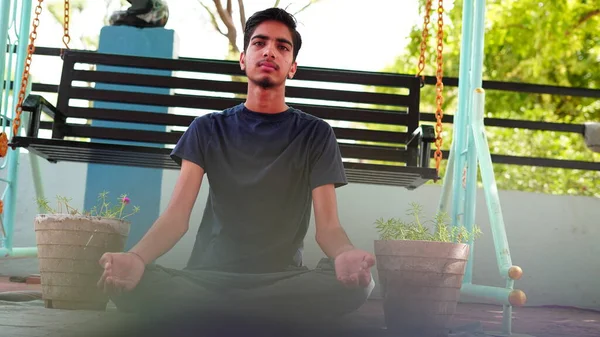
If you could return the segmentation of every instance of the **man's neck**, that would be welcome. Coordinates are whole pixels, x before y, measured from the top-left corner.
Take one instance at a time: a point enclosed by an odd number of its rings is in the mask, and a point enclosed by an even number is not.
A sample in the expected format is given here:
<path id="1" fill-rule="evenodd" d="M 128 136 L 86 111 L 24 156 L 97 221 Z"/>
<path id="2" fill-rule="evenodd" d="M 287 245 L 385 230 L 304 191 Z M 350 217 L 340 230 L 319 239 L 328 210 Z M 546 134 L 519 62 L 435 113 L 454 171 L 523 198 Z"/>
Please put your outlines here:
<path id="1" fill-rule="evenodd" d="M 247 98 L 245 104 L 246 108 L 252 111 L 262 113 L 279 113 L 288 109 L 288 107 L 285 103 L 285 86 L 278 87 L 274 87 L 266 89 L 252 83 L 249 83 Z"/>

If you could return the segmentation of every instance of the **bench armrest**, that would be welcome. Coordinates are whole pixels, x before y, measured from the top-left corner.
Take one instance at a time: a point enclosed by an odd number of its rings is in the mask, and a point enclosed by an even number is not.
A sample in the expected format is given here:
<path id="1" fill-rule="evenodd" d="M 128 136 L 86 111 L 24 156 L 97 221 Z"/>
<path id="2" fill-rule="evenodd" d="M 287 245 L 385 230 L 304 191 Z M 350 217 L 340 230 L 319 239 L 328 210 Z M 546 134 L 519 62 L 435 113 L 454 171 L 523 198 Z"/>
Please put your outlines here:
<path id="1" fill-rule="evenodd" d="M 422 142 L 431 143 L 435 142 L 435 130 L 433 126 L 429 125 L 421 125 L 413 132 L 409 141 L 406 145 L 410 145 L 413 142 Z"/>
<path id="2" fill-rule="evenodd" d="M 57 124 L 65 123 L 66 119 L 66 116 L 44 98 L 39 95 L 28 95 L 22 105 L 23 110 L 30 112 L 30 122 L 26 133 L 28 137 L 37 137 L 40 126 L 41 118 L 41 114 L 44 113 L 52 118 L 54 126 L 53 127 L 53 134 Z"/>
<path id="3" fill-rule="evenodd" d="M 428 167 L 430 160 L 431 143 L 435 143 L 435 128 L 431 125 L 420 125 L 411 135 L 410 139 L 406 144 L 408 149 L 418 149 L 419 163 L 421 167 Z"/>

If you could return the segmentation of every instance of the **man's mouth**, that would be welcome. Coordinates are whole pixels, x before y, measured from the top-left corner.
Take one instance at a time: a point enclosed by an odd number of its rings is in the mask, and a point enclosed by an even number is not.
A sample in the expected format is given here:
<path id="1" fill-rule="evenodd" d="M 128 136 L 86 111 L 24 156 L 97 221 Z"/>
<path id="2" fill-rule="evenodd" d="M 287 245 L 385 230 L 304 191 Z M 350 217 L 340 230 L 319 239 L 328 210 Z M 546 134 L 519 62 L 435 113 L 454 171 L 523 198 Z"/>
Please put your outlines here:
<path id="1" fill-rule="evenodd" d="M 270 68 L 276 70 L 278 69 L 278 67 L 275 63 L 264 61 L 263 62 L 259 62 L 259 67 L 263 67 Z"/>

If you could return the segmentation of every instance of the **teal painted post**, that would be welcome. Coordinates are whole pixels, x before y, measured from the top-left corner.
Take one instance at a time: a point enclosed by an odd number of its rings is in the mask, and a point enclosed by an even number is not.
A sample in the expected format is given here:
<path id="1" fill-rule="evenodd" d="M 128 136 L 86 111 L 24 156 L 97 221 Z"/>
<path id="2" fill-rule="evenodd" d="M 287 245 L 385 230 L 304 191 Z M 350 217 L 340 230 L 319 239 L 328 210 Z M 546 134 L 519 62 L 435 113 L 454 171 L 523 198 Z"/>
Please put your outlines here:
<path id="1" fill-rule="evenodd" d="M 463 4 L 462 38 L 459 65 L 459 97 L 458 108 L 454 120 L 452 152 L 454 156 L 453 181 L 452 208 L 451 219 L 453 226 L 459 226 L 463 225 L 464 200 L 465 192 L 462 185 L 462 175 L 466 159 L 467 141 L 466 136 L 467 130 L 471 88 L 470 81 L 470 61 L 472 53 L 472 26 L 473 5 L 471 1 L 465 1 Z"/>
<path id="2" fill-rule="evenodd" d="M 6 60 L 6 53 L 2 53 L 0 56 L 0 83 L 4 84 L 3 88 L 0 92 L 2 94 L 0 97 L 0 106 L 2 118 L 2 131 L 5 132 L 5 127 L 9 124 L 7 120 L 8 107 L 9 99 L 11 91 L 5 89 L 9 87 L 12 75 L 11 71 L 12 57 L 13 53 L 10 52 L 13 45 L 10 40 L 8 33 L 10 24 L 8 23 L 10 19 L 9 13 L 11 8 L 5 9 L 1 7 L 5 7 L 5 4 L 0 4 L 0 8 L 2 18 L 0 18 L 0 25 L 2 32 L 0 32 L 0 41 L 5 41 L 5 45 L 9 46 L 8 60 Z M 6 165 L 6 161 L 4 161 L 0 169 L 4 169 Z M 13 10 L 13 23 L 15 20 L 15 14 Z"/>
<path id="3" fill-rule="evenodd" d="M 483 103 L 485 93 L 483 89 L 479 89 L 477 95 L 476 107 L 480 110 L 475 117 L 477 119 L 473 121 L 473 131 L 476 135 L 475 139 L 475 143 L 480 163 L 482 179 L 487 207 L 489 215 L 492 234 L 500 276 L 508 280 L 509 269 L 512 265 L 502 212 L 502 210 L 500 202 L 488 143 L 485 135 L 483 119 L 484 103 Z"/>
<path id="4" fill-rule="evenodd" d="M 485 127 L 483 122 L 485 109 L 485 93 L 482 87 L 482 76 L 484 41 L 485 21 L 485 0 L 476 0 L 476 7 L 474 33 L 474 50 L 472 66 L 473 71 L 472 76 L 472 82 L 475 87 L 473 103 L 474 108 L 472 112 L 470 123 L 471 135 L 473 136 L 473 140 L 470 145 L 474 150 L 473 156 L 479 159 L 479 165 L 482 176 L 482 179 L 491 226 L 499 271 L 500 275 L 507 280 L 508 276 L 508 270 L 512 265 L 508 250 L 508 246 L 496 182 L 494 175 L 494 171 L 485 132 Z M 476 189 L 476 175 L 472 180 L 467 183 L 471 189 Z M 475 200 L 473 200 L 467 205 L 474 208 Z M 475 213 L 473 209 L 473 218 Z"/>
<path id="5" fill-rule="evenodd" d="M 8 41 L 8 32 L 10 12 L 10 0 L 0 0 L 0 41 L 4 41 L 4 45 L 6 45 Z M 5 218 L 3 218 L 4 236 L 1 236 L 2 241 L 0 243 L 0 247 L 6 247 L 3 249 L 7 250 L 10 249 L 9 244 L 12 233 L 7 223 Z M 0 82 L 3 86 L 8 84 L 5 80 L 7 69 L 5 66 L 6 62 L 6 52 L 0 52 L 0 72 L 1 76 Z M 2 102 L 6 97 L 5 93 L 8 93 L 8 85 L 5 89 L 0 90 L 3 93 L 0 96 L 0 107 L 3 106 Z M 3 118 L 3 125 L 6 125 L 7 111 L 3 110 L 1 113 Z"/>
<path id="6" fill-rule="evenodd" d="M 38 253 L 37 247 L 12 247 L 11 249 L 5 248 L 0 248 L 0 259 L 4 259 L 7 258 L 11 259 L 22 258 L 33 258 L 37 257 L 37 251 Z"/>
<path id="7" fill-rule="evenodd" d="M 488 143 L 484 131 L 484 126 L 485 92 L 481 90 L 476 112 L 473 117 L 472 125 L 478 125 L 476 136 L 478 155 L 480 162 L 482 178 L 491 225 L 496 253 L 499 272 L 503 278 L 508 279 L 508 271 L 512 265 L 501 207 Z M 477 88 L 482 88 L 482 75 L 485 25 L 485 0 L 477 0 L 476 30 L 477 58 L 474 62 L 474 66 L 473 81 Z"/>
<path id="8" fill-rule="evenodd" d="M 4 41 L 3 48 L 7 45 L 8 41 L 8 35 L 10 15 L 10 0 L 0 0 L 0 41 Z M 2 77 L 0 82 L 4 83 L 6 72 L 6 66 L 5 68 L 6 60 L 6 52 L 0 52 L 0 73 Z M 0 106 L 2 106 L 3 95 L 0 95 Z M 6 114 L 6 111 L 3 111 L 3 114 Z"/>
<path id="9" fill-rule="evenodd" d="M 513 290 L 514 281 L 508 275 L 509 269 L 512 265 L 505 230 L 494 171 L 484 126 L 485 104 L 485 93 L 482 83 L 482 75 L 485 33 L 485 0 L 475 0 L 473 49 L 471 81 L 473 88 L 472 92 L 473 98 L 469 126 L 471 140 L 469 144 L 469 173 L 467 179 L 467 191 L 468 197 L 466 207 L 467 223 L 471 229 L 475 216 L 476 199 L 470 196 L 475 195 L 478 169 L 481 171 L 483 186 L 493 239 L 500 276 L 506 280 L 506 285 L 504 289 L 480 286 L 471 286 L 470 292 L 478 292 L 481 297 L 496 297 L 503 306 L 502 333 L 508 336 L 512 334 L 512 306 L 509 301 L 509 297 Z M 473 257 L 471 254 L 467 266 L 467 272 L 471 278 Z"/>
<path id="10" fill-rule="evenodd" d="M 472 126 L 477 117 L 481 113 L 483 113 L 484 106 L 479 107 L 478 103 L 484 104 L 484 101 L 478 102 L 473 89 L 482 87 L 482 75 L 484 43 L 485 15 L 485 6 L 484 1 L 476 0 L 473 15 L 473 31 L 470 69 L 471 68 L 469 91 L 471 95 L 468 105 L 470 106 L 466 132 L 468 138 L 467 143 L 467 172 L 466 179 L 465 216 L 464 225 L 468 231 L 473 231 L 476 214 L 477 179 L 479 170 L 477 151 L 474 140 L 478 135 L 474 134 Z M 465 274 L 467 280 L 471 283 L 472 279 L 473 260 L 475 248 L 473 240 L 469 241 L 471 251 Z"/>
<path id="11" fill-rule="evenodd" d="M 485 133 L 483 120 L 484 114 L 485 91 L 480 87 L 474 94 L 474 109 L 475 113 L 472 124 L 475 145 L 480 162 L 482 178 L 486 202 L 490 219 L 492 233 L 500 275 L 506 279 L 506 284 L 505 289 L 479 286 L 473 286 L 464 290 L 472 292 L 479 290 L 481 296 L 488 298 L 493 297 L 503 305 L 503 310 L 502 331 L 507 335 L 511 335 L 512 311 L 512 307 L 509 301 L 509 297 L 513 289 L 514 281 L 508 277 L 508 270 L 512 266 L 502 215 L 493 169 L 491 157 Z"/>
<path id="12" fill-rule="evenodd" d="M 23 15 L 20 21 L 19 36 L 19 42 L 17 48 L 17 66 L 16 73 L 18 79 L 21 79 L 25 66 L 25 61 L 27 56 L 28 50 L 29 36 L 31 28 L 31 21 L 29 15 L 26 19 Z M 39 166 L 39 157 L 31 152 L 29 153 L 32 176 L 34 182 L 34 186 L 37 198 L 44 198 L 44 193 L 41 175 L 41 170 Z M 33 6 L 31 1 L 25 1 L 22 6 L 21 13 L 31 13 Z M 12 109 L 14 112 L 16 105 L 16 100 L 14 100 Z M 43 212 L 43 208 L 39 207 L 39 213 Z M 16 5 L 20 0 L 15 0 Z M 31 86 L 31 81 L 28 85 Z M 29 93 L 30 88 L 29 86 L 28 91 Z"/>
<path id="13" fill-rule="evenodd" d="M 7 176 L 8 182 L 4 202 L 4 224 L 7 234 L 6 240 L 4 244 L 10 254 L 13 250 L 13 235 L 15 220 L 17 195 L 18 173 L 18 165 L 20 153 L 20 148 L 16 148 L 15 150 L 9 149 L 7 156 Z M 32 6 L 31 1 L 23 1 L 21 4 L 21 23 L 19 33 L 19 46 L 17 58 L 17 64 L 16 79 L 19 79 L 23 71 L 27 49 L 31 11 Z M 18 91 L 13 91 L 13 100 L 16 101 L 18 97 Z M 27 248 L 27 254 L 33 254 L 35 250 Z M 14 108 L 17 102 L 13 102 L 11 110 L 14 111 Z M 16 80 L 15 87 L 21 83 Z M 23 115 L 22 120 L 27 118 Z"/>
<path id="14" fill-rule="evenodd" d="M 511 293 L 511 290 L 506 288 L 491 286 L 480 285 L 470 284 L 463 284 L 461 291 L 471 296 L 473 296 L 483 300 L 504 305 L 509 304 L 509 297 Z"/>
<path id="15" fill-rule="evenodd" d="M 451 177 L 455 176 L 454 175 L 454 169 L 455 151 L 451 150 L 455 147 L 452 143 L 451 148 L 447 161 L 447 168 L 445 172 L 444 176 L 442 180 L 442 188 L 441 195 L 438 206 L 438 210 L 446 214 L 451 214 L 448 210 L 451 201 L 450 197 L 453 192 L 454 184 Z"/>
<path id="16" fill-rule="evenodd" d="M 473 35 L 473 43 L 471 67 L 472 71 L 471 74 L 471 84 L 473 88 L 482 88 L 482 80 L 485 34 L 485 0 L 475 0 L 475 11 L 473 16 L 474 20 Z M 472 120 L 477 120 L 476 114 L 478 116 L 480 111 L 475 110 L 472 116 Z M 484 104 L 484 100 L 479 102 Z"/>
<path id="17" fill-rule="evenodd" d="M 509 277 L 509 270 L 512 266 L 499 199 L 489 147 L 485 133 L 484 119 L 485 109 L 485 92 L 482 87 L 482 79 L 485 27 L 485 0 L 476 0 L 463 2 L 462 38 L 459 69 L 459 105 L 454 120 L 454 138 L 451 149 L 439 206 L 440 210 L 444 210 L 448 207 L 450 190 L 452 191 L 452 222 L 454 226 L 464 225 L 468 230 L 473 230 L 476 210 L 477 176 L 481 170 L 484 191 L 499 270 L 506 283 L 504 288 L 472 284 L 472 273 L 474 253 L 474 241 L 470 240 L 470 253 L 460 293 L 494 301 L 503 305 L 502 330 L 501 335 L 510 336 L 512 327 L 512 304 L 521 302 L 524 298 L 522 292 L 513 289 L 514 280 Z M 467 163 L 467 173 L 463 187 L 463 171 Z"/>
<path id="18" fill-rule="evenodd" d="M 87 211 L 98 204 L 97 196 L 103 191 L 108 191 L 111 202 L 114 205 L 120 195 L 126 193 L 131 199 L 131 204 L 140 206 L 140 212 L 129 218 L 131 225 L 130 233 L 125 250 L 129 249 L 139 241 L 158 217 L 159 213 L 163 170 L 161 169 L 99 164 L 88 164 L 87 175 L 84 206 Z M 176 33 L 172 30 L 160 28 L 148 28 L 142 29 L 125 26 L 106 26 L 101 30 L 98 52 L 125 55 L 157 57 L 170 59 L 176 57 L 177 41 Z M 105 102 L 97 102 L 93 105 L 99 108 L 136 110 L 159 113 L 169 113 L 167 108 Z M 165 131 L 165 126 L 103 121 L 93 121 L 92 126 L 150 130 L 157 131 Z M 171 93 L 169 88 L 147 88 L 99 83 L 95 86 L 100 89 L 165 94 Z M 107 66 L 98 66 L 98 71 L 108 71 L 131 72 L 149 74 L 170 75 L 169 71 L 145 70 Z M 105 140 L 92 140 L 96 142 L 106 142 L 126 144 L 132 142 L 117 142 Z M 157 144 L 142 144 L 149 146 L 162 146 Z"/>
<path id="19" fill-rule="evenodd" d="M 29 37 L 31 29 L 32 4 L 32 0 L 21 1 L 21 17 L 19 31 L 17 50 L 16 79 L 18 80 L 14 83 L 20 88 L 20 81 L 25 68 L 25 63 L 28 52 Z M 15 111 L 18 96 L 17 92 L 13 101 L 11 110 Z M 31 85 L 31 80 L 27 89 L 29 90 Z M 20 2 L 16 0 L 15 4 Z"/>

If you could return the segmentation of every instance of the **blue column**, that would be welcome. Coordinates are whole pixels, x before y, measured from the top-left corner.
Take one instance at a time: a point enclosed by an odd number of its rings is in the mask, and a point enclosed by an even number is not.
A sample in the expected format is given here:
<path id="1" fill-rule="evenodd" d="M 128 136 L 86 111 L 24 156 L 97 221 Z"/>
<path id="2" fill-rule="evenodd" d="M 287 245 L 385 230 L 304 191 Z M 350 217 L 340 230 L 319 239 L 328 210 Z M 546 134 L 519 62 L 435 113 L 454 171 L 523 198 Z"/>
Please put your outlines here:
<path id="1" fill-rule="evenodd" d="M 140 206 L 140 212 L 129 218 L 132 224 L 130 234 L 125 249 L 129 249 L 139 241 L 159 216 L 163 170 L 159 169 L 99 164 L 89 164 L 87 170 L 87 176 L 84 205 L 86 211 L 98 204 L 97 196 L 103 191 L 108 191 L 110 199 L 113 203 L 122 194 L 126 194 L 130 197 L 132 205 Z M 146 28 L 142 29 L 125 26 L 107 26 L 101 29 L 98 52 L 125 55 L 157 57 L 172 59 L 177 57 L 177 37 L 174 31 L 161 28 Z M 103 102 L 96 102 L 94 107 L 105 108 L 122 109 L 160 113 L 168 113 L 168 107 L 161 107 Z M 148 130 L 157 131 L 166 131 L 164 126 L 130 123 L 102 121 L 93 121 L 92 126 Z M 161 88 L 149 88 L 98 83 L 96 87 L 101 89 L 153 93 L 168 94 L 171 89 Z M 170 71 L 161 71 L 146 69 L 137 69 L 107 66 L 99 66 L 97 70 L 108 71 L 131 72 L 135 73 L 169 75 Z M 163 146 L 159 144 L 142 144 L 149 146 Z M 113 141 L 104 141 L 112 143 L 120 143 Z M 102 141 L 94 139 L 94 143 Z M 131 142 L 119 142 L 125 144 Z"/>

